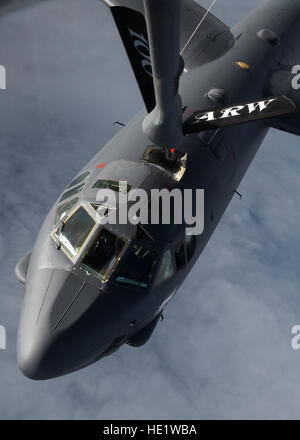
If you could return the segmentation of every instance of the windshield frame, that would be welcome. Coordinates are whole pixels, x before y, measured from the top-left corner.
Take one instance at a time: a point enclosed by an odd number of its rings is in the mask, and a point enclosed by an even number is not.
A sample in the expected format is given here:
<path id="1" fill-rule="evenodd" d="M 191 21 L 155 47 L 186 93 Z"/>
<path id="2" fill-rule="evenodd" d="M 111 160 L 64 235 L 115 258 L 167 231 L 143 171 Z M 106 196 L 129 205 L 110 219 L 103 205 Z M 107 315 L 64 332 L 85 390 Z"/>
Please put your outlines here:
<path id="1" fill-rule="evenodd" d="M 134 188 L 133 186 L 127 183 L 126 190 L 122 190 L 122 185 L 120 185 L 122 181 L 113 179 L 98 178 L 92 185 L 92 189 L 103 190 L 109 189 L 109 190 L 113 191 L 117 194 L 124 194 L 127 196 Z M 103 186 L 100 185 L 101 182 L 103 182 Z"/>
<path id="2" fill-rule="evenodd" d="M 120 261 L 120 260 L 125 253 L 128 247 L 129 243 L 125 238 L 121 237 L 114 232 L 107 229 L 102 225 L 95 231 L 94 237 L 90 241 L 89 246 L 86 246 L 86 249 L 82 252 L 81 257 L 78 261 L 78 268 L 86 272 L 90 275 L 92 275 L 96 278 L 101 280 L 102 282 L 106 282 Z M 111 267 L 106 271 L 103 277 L 99 274 L 98 274 L 90 268 L 90 270 L 82 265 L 84 260 L 88 253 L 92 248 L 95 242 L 103 230 L 108 232 L 114 235 L 124 241 L 124 244 L 120 251 L 116 256 L 115 260 Z"/>
<path id="3" fill-rule="evenodd" d="M 88 243 L 91 238 L 97 231 L 101 225 L 97 222 L 95 218 L 91 213 L 89 206 L 87 204 L 81 203 L 68 213 L 67 217 L 61 219 L 59 223 L 55 225 L 54 229 L 50 235 L 56 244 L 59 244 L 59 248 L 64 252 L 68 259 L 72 261 L 74 265 L 78 262 Z M 72 256 L 65 248 L 62 243 L 57 236 L 57 234 L 61 226 L 65 225 L 69 220 L 80 208 L 83 208 L 93 221 L 94 225 L 85 239 L 79 250 L 75 256 Z"/>
<path id="4" fill-rule="evenodd" d="M 119 275 L 117 270 L 114 277 L 113 276 L 113 281 L 114 285 L 120 287 L 136 289 L 140 290 L 144 292 L 150 289 L 154 284 L 159 266 L 162 258 L 161 253 L 161 249 L 152 242 L 147 240 L 139 239 L 133 239 L 126 248 L 126 252 L 123 253 L 122 259 L 125 262 L 126 256 L 128 255 L 135 245 L 140 246 L 153 252 L 157 254 L 154 266 L 152 270 L 152 273 L 149 281 L 145 287 L 138 282 L 135 284 L 133 283 L 137 280 L 133 280 L 132 284 L 116 280 Z M 123 261 L 120 262 L 121 265 Z"/>
<path id="5" fill-rule="evenodd" d="M 54 229 L 50 235 L 54 241 L 54 243 L 59 243 L 56 235 L 61 225 L 67 223 L 70 218 L 81 208 L 85 209 L 85 210 L 95 223 L 95 224 L 86 238 L 80 249 L 75 257 L 73 257 L 65 250 L 63 245 L 60 242 L 60 248 L 66 256 L 74 265 L 74 270 L 78 271 L 82 273 L 87 273 L 89 277 L 93 276 L 94 279 L 106 283 L 110 277 L 131 243 L 131 239 L 126 238 L 114 231 L 111 231 L 98 221 L 95 209 L 91 206 L 91 202 L 82 201 L 81 203 L 70 210 L 64 218 L 62 218 L 60 222 L 54 225 Z M 105 278 L 102 278 L 86 268 L 82 267 L 81 264 L 89 250 L 91 249 L 95 241 L 103 229 L 114 234 L 125 242 L 125 244 L 119 253 L 114 263 L 110 269 L 105 272 Z"/>

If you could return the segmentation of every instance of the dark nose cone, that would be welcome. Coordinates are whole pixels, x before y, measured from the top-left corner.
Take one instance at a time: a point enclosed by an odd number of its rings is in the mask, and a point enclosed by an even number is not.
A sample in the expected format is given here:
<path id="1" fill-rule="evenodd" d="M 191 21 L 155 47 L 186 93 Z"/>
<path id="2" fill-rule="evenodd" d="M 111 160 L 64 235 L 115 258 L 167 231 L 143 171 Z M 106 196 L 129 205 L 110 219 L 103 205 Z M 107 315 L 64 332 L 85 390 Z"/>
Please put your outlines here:
<path id="1" fill-rule="evenodd" d="M 57 356 L 51 356 L 51 354 L 44 346 L 42 351 L 40 344 L 34 342 L 31 347 L 26 347 L 22 346 L 18 348 L 17 353 L 18 366 L 22 373 L 27 377 L 34 380 L 45 380 L 64 375 L 72 371 L 67 367 L 67 364 L 62 363 Z M 51 346 L 51 340 L 49 345 Z"/>
<path id="2" fill-rule="evenodd" d="M 59 270 L 44 269 L 36 272 L 27 282 L 20 322 L 17 347 L 17 358 L 19 367 L 23 374 L 31 379 L 44 380 L 64 375 L 79 369 L 92 362 L 105 347 L 100 340 L 93 340 L 90 336 L 95 330 L 92 325 L 100 320 L 95 318 L 96 314 L 93 311 L 100 295 L 100 291 L 76 277 L 73 273 Z"/>
<path id="3" fill-rule="evenodd" d="M 80 363 L 79 359 L 73 359 L 68 356 L 70 350 L 62 351 L 59 343 L 50 339 L 48 341 L 44 341 L 41 343 L 34 342 L 30 348 L 22 346 L 18 350 L 17 355 L 19 370 L 27 377 L 34 380 L 46 380 L 65 375 L 84 367 L 87 362 Z"/>

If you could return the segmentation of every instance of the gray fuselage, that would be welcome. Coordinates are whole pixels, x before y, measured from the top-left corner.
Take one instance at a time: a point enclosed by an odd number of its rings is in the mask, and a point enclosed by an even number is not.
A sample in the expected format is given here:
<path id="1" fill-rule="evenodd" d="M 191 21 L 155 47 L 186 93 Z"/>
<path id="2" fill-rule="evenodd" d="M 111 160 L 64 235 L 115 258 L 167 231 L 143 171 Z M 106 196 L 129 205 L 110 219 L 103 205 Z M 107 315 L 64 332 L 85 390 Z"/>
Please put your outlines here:
<path id="1" fill-rule="evenodd" d="M 142 122 L 146 112 L 142 111 L 117 134 L 78 174 L 90 173 L 81 192 L 77 194 L 78 200 L 71 208 L 69 215 L 83 205 L 95 222 L 95 212 L 89 203 L 96 202 L 97 190 L 92 188 L 98 179 L 126 180 L 132 186 L 147 189 L 158 188 L 205 189 L 205 219 L 204 232 L 195 238 L 195 248 L 189 262 L 185 254 L 185 263 L 177 270 L 173 246 L 184 241 L 185 225 L 147 227 L 152 240 L 136 237 L 137 229 L 129 225 L 112 225 L 106 227 L 116 236 L 122 238 L 126 245 L 106 279 L 102 279 L 82 267 L 82 260 L 102 226 L 97 223 L 75 259 L 71 259 L 61 248 L 57 247 L 52 235 L 57 227 L 54 220 L 57 209 L 62 203 L 58 200 L 52 208 L 44 222 L 32 252 L 26 276 L 25 293 L 18 338 L 18 363 L 24 374 L 33 379 L 46 379 L 66 374 L 84 367 L 112 352 L 125 342 L 135 346 L 135 335 L 144 335 L 146 340 L 148 336 L 144 330 L 157 320 L 167 302 L 185 279 L 202 252 L 233 196 L 269 129 L 268 121 L 250 123 L 239 126 L 187 136 L 179 150 L 187 154 L 186 172 L 179 182 L 175 182 L 163 168 L 142 160 L 145 150 L 151 144 L 142 131 Z M 233 104 L 255 100 L 276 94 L 282 84 L 277 80 L 278 72 L 287 72 L 296 61 L 293 50 L 297 48 L 298 25 L 300 4 L 284 0 L 274 0 L 263 6 L 230 30 L 232 35 L 232 44 L 224 55 L 207 63 L 196 65 L 182 75 L 179 90 L 185 110 L 184 120 L 195 110 L 211 108 L 215 103 L 206 95 L 211 89 L 219 89 L 224 91 L 228 100 Z M 137 243 L 145 246 L 157 254 L 150 284 L 145 287 L 116 283 L 116 277 L 127 252 Z M 168 249 L 172 255 L 174 274 L 159 285 L 155 282 L 162 257 Z M 267 27 L 280 37 L 280 43 L 275 45 L 270 41 L 258 37 L 258 31 Z M 251 67 L 245 70 L 237 65 L 240 60 Z"/>

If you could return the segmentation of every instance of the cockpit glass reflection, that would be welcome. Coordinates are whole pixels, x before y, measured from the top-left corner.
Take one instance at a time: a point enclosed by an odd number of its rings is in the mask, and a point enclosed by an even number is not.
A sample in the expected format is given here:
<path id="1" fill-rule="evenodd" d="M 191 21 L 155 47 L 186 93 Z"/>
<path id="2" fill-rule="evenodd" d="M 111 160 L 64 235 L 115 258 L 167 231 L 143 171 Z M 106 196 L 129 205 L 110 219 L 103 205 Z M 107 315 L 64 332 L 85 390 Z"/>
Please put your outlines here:
<path id="1" fill-rule="evenodd" d="M 128 194 L 133 188 L 132 186 L 123 182 L 116 181 L 112 180 L 97 180 L 95 184 L 94 184 L 92 188 L 101 189 L 109 189 L 118 193 Z"/>
<path id="2" fill-rule="evenodd" d="M 73 215 L 60 227 L 56 231 L 54 235 L 59 242 L 63 250 L 72 258 L 76 257 L 95 225 L 95 222 L 85 209 L 82 207 L 75 211 Z"/>
<path id="3" fill-rule="evenodd" d="M 65 216 L 70 209 L 78 202 L 78 198 L 75 198 L 58 207 L 57 211 L 56 212 L 54 223 L 56 224 L 65 217 Z"/>
<path id="4" fill-rule="evenodd" d="M 158 258 L 158 254 L 153 250 L 143 246 L 137 244 L 132 247 L 124 258 L 125 258 L 119 270 L 115 281 L 119 283 L 136 286 L 144 288 L 147 288 L 151 280 L 156 262 Z"/>
<path id="5" fill-rule="evenodd" d="M 63 194 L 60 199 L 59 202 L 61 202 L 71 197 L 76 194 L 80 193 L 83 189 L 85 185 L 85 183 L 83 183 L 79 185 L 71 189 L 70 189 Z"/>
<path id="6" fill-rule="evenodd" d="M 126 242 L 112 233 L 104 229 L 102 229 L 97 237 L 93 243 L 92 246 L 83 259 L 80 266 L 87 271 L 92 273 L 97 276 L 103 280 L 107 278 L 108 274 L 109 274 L 116 263 L 122 251 L 126 244 Z"/>
<path id="7" fill-rule="evenodd" d="M 89 171 L 82 174 L 76 178 L 68 185 L 67 189 L 72 188 L 74 186 L 78 185 L 78 184 L 83 182 L 86 181 L 90 174 L 90 172 Z"/>

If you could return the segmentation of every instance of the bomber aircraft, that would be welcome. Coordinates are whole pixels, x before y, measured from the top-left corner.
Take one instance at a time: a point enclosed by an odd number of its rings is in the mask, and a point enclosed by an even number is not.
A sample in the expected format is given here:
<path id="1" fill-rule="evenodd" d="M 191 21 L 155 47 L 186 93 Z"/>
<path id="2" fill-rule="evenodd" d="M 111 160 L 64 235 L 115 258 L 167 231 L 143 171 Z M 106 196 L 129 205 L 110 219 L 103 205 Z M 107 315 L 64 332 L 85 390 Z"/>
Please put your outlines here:
<path id="1" fill-rule="evenodd" d="M 27 377 L 38 380 L 53 378 L 79 370 L 114 352 L 124 343 L 137 348 L 147 342 L 161 318 L 166 305 L 175 294 L 200 256 L 270 128 L 300 135 L 300 97 L 293 83 L 295 66 L 300 63 L 300 0 L 269 0 L 236 25 L 230 28 L 193 0 L 103 0 L 110 9 L 126 51 L 146 107 L 90 160 L 66 187 L 46 217 L 33 248 L 16 265 L 16 277 L 25 287 L 17 344 L 18 366 Z M 140 188 L 148 194 L 153 190 L 204 190 L 203 228 L 194 234 L 188 231 L 186 222 L 175 223 L 173 209 L 168 223 L 160 216 L 158 225 L 147 221 L 107 221 L 124 208 L 124 197 L 130 200 L 126 209 L 132 209 L 133 195 Z M 98 198 L 100 190 L 108 190 L 116 194 L 116 204 Z M 1 1 L 2 8 L 17 7 L 21 2 Z"/>

